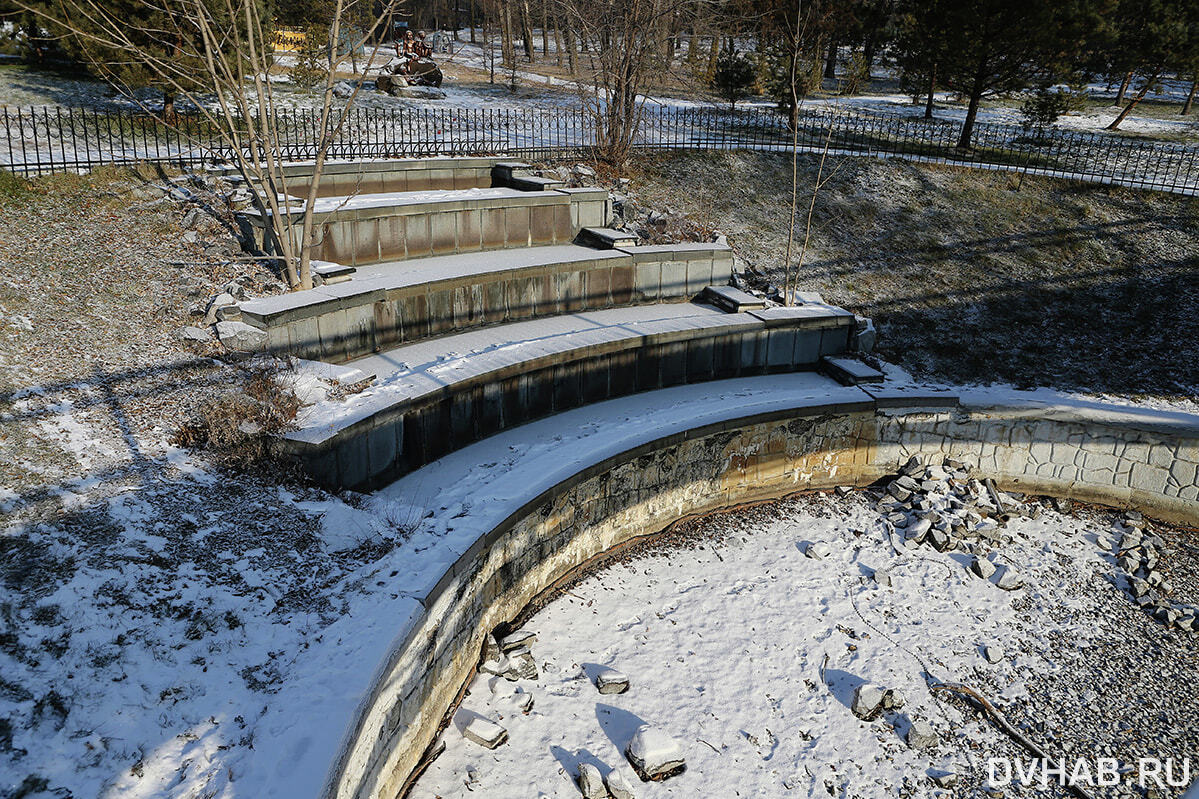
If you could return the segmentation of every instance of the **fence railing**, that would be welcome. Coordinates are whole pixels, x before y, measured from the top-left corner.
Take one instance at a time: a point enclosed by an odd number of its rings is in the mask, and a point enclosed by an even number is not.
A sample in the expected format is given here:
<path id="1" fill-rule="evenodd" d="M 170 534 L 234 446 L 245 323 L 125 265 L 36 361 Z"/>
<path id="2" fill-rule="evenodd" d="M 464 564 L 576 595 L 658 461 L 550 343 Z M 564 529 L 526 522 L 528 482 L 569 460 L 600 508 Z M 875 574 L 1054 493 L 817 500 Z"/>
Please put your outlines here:
<path id="1" fill-rule="evenodd" d="M 793 143 L 800 151 L 887 157 L 1015 171 L 1188 194 L 1199 194 L 1199 148 L 1093 133 L 1056 130 L 1029 131 L 1019 126 L 977 123 L 969 150 L 957 148 L 961 123 L 876 113 L 817 110 L 799 114 L 794 132 L 786 115 L 759 108 L 741 108 L 647 106 L 642 113 L 634 150 L 731 149 L 789 152 Z M 596 149 L 595 121 L 581 109 L 416 108 L 412 109 L 352 109 L 341 116 L 328 153 L 330 158 L 345 159 L 504 154 L 534 159 L 584 155 Z M 192 169 L 229 162 L 232 155 L 209 125 L 196 115 L 180 114 L 170 124 L 138 111 L 106 111 L 45 107 L 2 110 L 0 165 L 23 175 L 147 162 Z M 311 160 L 317 153 L 319 112 L 307 108 L 276 112 L 282 156 L 289 160 Z"/>

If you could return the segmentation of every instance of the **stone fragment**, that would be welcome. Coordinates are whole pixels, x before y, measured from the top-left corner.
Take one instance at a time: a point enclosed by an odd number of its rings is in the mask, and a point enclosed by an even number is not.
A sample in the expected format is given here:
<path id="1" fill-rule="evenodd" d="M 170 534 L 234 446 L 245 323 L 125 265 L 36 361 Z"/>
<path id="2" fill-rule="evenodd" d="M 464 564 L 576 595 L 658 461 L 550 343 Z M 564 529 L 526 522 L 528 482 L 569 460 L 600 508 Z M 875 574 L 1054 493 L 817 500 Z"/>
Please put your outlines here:
<path id="1" fill-rule="evenodd" d="M 180 333 L 180 338 L 185 341 L 198 342 L 204 343 L 212 341 L 212 334 L 208 329 L 194 326 L 184 326 Z"/>
<path id="2" fill-rule="evenodd" d="M 214 324 L 218 319 L 218 312 L 220 308 L 234 305 L 236 301 L 232 295 L 226 292 L 222 292 L 214 297 L 210 301 L 206 308 L 204 323 L 206 325 Z"/>
<path id="3" fill-rule="evenodd" d="M 1150 588 L 1150 584 L 1144 580 L 1136 577 L 1131 577 L 1129 581 L 1130 589 L 1131 592 L 1134 597 L 1140 597 L 1146 595 Z"/>
<path id="4" fill-rule="evenodd" d="M 938 787 L 945 788 L 950 788 L 955 787 L 958 783 L 958 777 L 956 773 L 947 771 L 941 771 L 930 775 L 931 779 Z"/>
<path id="5" fill-rule="evenodd" d="M 501 657 L 501 650 L 497 641 L 494 635 L 489 633 L 485 636 L 483 646 L 483 662 L 498 662 Z"/>
<path id="6" fill-rule="evenodd" d="M 868 721 L 875 719 L 881 711 L 886 692 L 882 687 L 864 683 L 856 688 L 851 707 L 852 713 L 862 719 Z"/>
<path id="7" fill-rule="evenodd" d="M 913 454 L 909 459 L 900 469 L 900 473 L 908 476 L 920 473 L 924 468 L 924 461 L 918 456 Z"/>
<path id="8" fill-rule="evenodd" d="M 983 653 L 986 660 L 990 663 L 994 664 L 999 662 L 1004 659 L 1005 654 L 1002 648 L 996 644 L 985 645 L 983 649 Z"/>
<path id="9" fill-rule="evenodd" d="M 949 548 L 950 544 L 950 539 L 948 535 L 939 529 L 934 529 L 929 535 L 929 541 L 936 550 L 942 552 Z"/>
<path id="10" fill-rule="evenodd" d="M 928 519 L 919 519 L 910 523 L 906 529 L 905 534 L 908 538 L 918 541 L 923 541 L 926 535 L 932 527 L 932 522 Z"/>
<path id="11" fill-rule="evenodd" d="M 505 652 L 510 652 L 519 648 L 531 648 L 537 639 L 537 634 L 529 630 L 523 629 L 519 629 L 504 637 L 500 642 L 500 649 Z"/>
<path id="12" fill-rule="evenodd" d="M 850 486 L 837 486 L 834 490 L 836 496 L 843 498 L 849 496 L 853 492 L 853 488 Z"/>
<path id="13" fill-rule="evenodd" d="M 615 669 L 605 667 L 598 672 L 596 676 L 596 685 L 600 694 L 616 694 L 623 693 L 629 689 L 629 679 L 627 675 Z"/>
<path id="14" fill-rule="evenodd" d="M 586 799 L 607 799 L 607 793 L 602 776 L 598 768 L 590 763 L 581 763 L 579 767 L 578 786 L 582 795 Z"/>
<path id="15" fill-rule="evenodd" d="M 880 586 L 886 586 L 888 587 L 892 585 L 892 579 L 888 571 L 880 569 L 876 569 L 872 576 L 876 584 Z"/>
<path id="16" fill-rule="evenodd" d="M 866 354 L 872 353 L 877 342 L 877 331 L 871 318 L 855 317 L 855 326 L 856 348 L 859 352 Z"/>
<path id="17" fill-rule="evenodd" d="M 494 749 L 506 742 L 508 738 L 508 733 L 503 727 L 482 717 L 474 717 L 463 730 L 464 737 L 489 749 Z"/>
<path id="18" fill-rule="evenodd" d="M 888 710 L 898 710 L 904 707 L 906 703 L 906 698 L 902 691 L 895 689 L 887 689 L 884 693 L 882 704 L 883 709 Z"/>
<path id="19" fill-rule="evenodd" d="M 995 573 L 996 569 L 995 565 L 988 559 L 976 556 L 972 561 L 970 565 L 970 570 L 977 576 L 983 579 L 988 579 Z"/>
<path id="20" fill-rule="evenodd" d="M 909 519 L 906 513 L 896 510 L 888 514 L 886 518 L 891 524 L 898 528 L 904 528 L 908 526 Z"/>
<path id="21" fill-rule="evenodd" d="M 935 730 L 928 722 L 918 719 L 913 720 L 906 735 L 906 742 L 913 748 L 919 749 L 926 748 L 933 746 L 937 743 L 937 735 Z"/>
<path id="22" fill-rule="evenodd" d="M 685 771 L 686 765 L 681 744 L 665 732 L 647 724 L 640 726 L 626 748 L 626 757 L 642 781 L 660 781 L 676 775 Z"/>
<path id="23" fill-rule="evenodd" d="M 831 555 L 831 550 L 827 543 L 821 542 L 808 543 L 805 551 L 805 555 L 810 558 L 821 560 Z"/>
<path id="24" fill-rule="evenodd" d="M 526 647 L 522 647 L 507 653 L 510 669 L 504 674 L 508 679 L 513 680 L 519 679 L 538 680 L 538 671 L 535 660 L 530 650 Z"/>
<path id="25" fill-rule="evenodd" d="M 1014 591 L 1024 586 L 1024 580 L 1022 576 L 1013 566 L 1006 565 L 995 584 L 1000 588 L 1007 591 Z"/>
<path id="26" fill-rule="evenodd" d="M 249 352 L 260 351 L 266 347 L 268 339 L 267 331 L 261 330 L 243 322 L 235 321 L 222 321 L 216 323 L 216 332 L 221 343 L 228 349 L 232 351 Z"/>
<path id="27" fill-rule="evenodd" d="M 624 776 L 618 771 L 614 769 L 608 774 L 606 781 L 606 787 L 610 795 L 615 799 L 635 799 L 635 793 L 632 787 Z"/>
<path id="28" fill-rule="evenodd" d="M 911 491 L 908 490 L 899 485 L 897 482 L 893 482 L 888 486 L 887 491 L 890 495 L 902 502 L 908 501 L 912 495 Z"/>

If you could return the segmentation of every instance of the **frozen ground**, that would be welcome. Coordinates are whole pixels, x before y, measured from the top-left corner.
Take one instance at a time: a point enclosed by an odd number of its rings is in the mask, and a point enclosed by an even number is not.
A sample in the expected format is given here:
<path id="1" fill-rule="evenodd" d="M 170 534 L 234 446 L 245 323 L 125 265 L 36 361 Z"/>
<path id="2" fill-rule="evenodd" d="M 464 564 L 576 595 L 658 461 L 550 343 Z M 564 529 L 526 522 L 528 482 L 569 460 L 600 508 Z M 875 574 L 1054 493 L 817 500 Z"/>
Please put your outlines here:
<path id="1" fill-rule="evenodd" d="M 566 588 L 523 626 L 539 635 L 533 648 L 541 678 L 516 684 L 535 699 L 531 714 L 512 709 L 507 680 L 480 672 L 443 738 L 448 747 L 419 781 L 412 797 L 578 797 L 574 782 L 580 762 L 620 771 L 644 799 L 669 796 L 778 797 L 978 796 L 991 757 L 1027 758 L 1008 738 L 964 706 L 929 691 L 929 683 L 962 682 L 979 690 L 1063 757 L 1095 757 L 1083 730 L 1055 729 L 1061 717 L 1082 717 L 1092 705 L 1106 728 L 1135 729 L 1111 754 L 1127 761 L 1151 752 L 1181 759 L 1199 741 L 1191 688 L 1157 680 L 1158 667 L 1183 674 L 1199 650 L 1192 639 L 1167 643 L 1185 651 L 1165 656 L 1166 664 L 1145 664 L 1142 679 L 1175 696 L 1168 720 L 1122 703 L 1115 655 L 1152 630 L 1130 629 L 1111 580 L 1111 555 L 1097 548 L 1094 537 L 1107 526 L 1103 515 L 1065 516 L 1052 512 L 1009 528 L 1016 539 L 1002 556 L 1023 568 L 1028 588 L 1011 594 L 967 572 L 963 553 L 896 552 L 863 493 L 846 500 L 813 496 L 712 517 L 662 546 L 626 558 Z M 660 727 L 684 743 L 687 772 L 662 783 L 640 783 L 622 753 L 633 733 L 644 722 Z M 903 691 L 907 705 L 875 722 L 862 721 L 849 710 L 856 687 L 865 682 Z M 493 752 L 463 738 L 457 729 L 477 713 L 503 724 L 511 735 L 508 743 Z M 628 674 L 632 687 L 622 695 L 600 695 L 592 682 L 603 666 Z M 1095 666 L 1086 692 L 1045 697 L 1045 685 L 1086 672 L 1084 664 Z M 938 733 L 936 747 L 916 750 L 904 741 L 912 719 L 930 722 Z M 958 774 L 958 789 L 938 789 L 929 777 L 946 772 Z M 832 555 L 819 561 L 803 554 L 814 541 L 830 544 Z M 1061 794 L 1007 786 L 1008 796 Z M 891 574 L 891 586 L 879 586 L 871 577 L 880 568 Z M 998 663 L 988 662 L 984 647 L 999 649 Z"/>
<path id="2" fill-rule="evenodd" d="M 220 402 L 253 386 L 246 365 L 224 359 L 214 345 L 182 342 L 177 331 L 202 315 L 207 298 L 235 283 L 257 295 L 279 291 L 276 279 L 259 266 L 234 262 L 221 213 L 186 222 L 196 208 L 214 209 L 215 200 L 189 182 L 123 175 L 118 179 L 59 176 L 32 189 L 0 193 L 6 228 L 0 239 L 0 375 L 0 797 L 296 797 L 320 781 L 362 687 L 421 590 L 478 532 L 504 516 L 506 503 L 531 489 L 530 473 L 547 482 L 569 475 L 573 462 L 562 457 L 617 451 L 662 426 L 687 425 L 737 408 L 768 410 L 804 391 L 828 391 L 827 381 L 772 376 L 750 386 L 725 385 L 706 406 L 687 403 L 700 386 L 657 395 L 653 414 L 636 400 L 604 418 L 596 407 L 496 437 L 480 448 L 447 458 L 375 495 L 329 495 L 274 467 L 228 472 L 210 452 L 184 452 L 170 442 L 181 421 Z M 1120 702 L 1147 709 L 1161 686 L 1142 673 L 1177 648 L 1122 597 L 1113 596 L 1107 620 L 1137 645 L 1138 662 L 1115 675 L 1114 715 Z M 1068 684 L 1048 691 L 1040 706 L 1053 708 L 1081 690 Z M 311 380 L 297 393 L 319 399 Z"/>

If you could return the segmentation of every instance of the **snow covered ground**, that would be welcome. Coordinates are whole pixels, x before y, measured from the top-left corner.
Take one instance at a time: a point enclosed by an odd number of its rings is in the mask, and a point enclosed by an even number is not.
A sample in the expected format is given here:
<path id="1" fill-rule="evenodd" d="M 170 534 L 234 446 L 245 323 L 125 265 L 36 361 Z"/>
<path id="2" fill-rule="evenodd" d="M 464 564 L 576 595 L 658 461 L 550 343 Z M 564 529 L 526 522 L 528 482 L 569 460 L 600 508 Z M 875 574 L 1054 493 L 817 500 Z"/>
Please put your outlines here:
<path id="1" fill-rule="evenodd" d="M 1087 653 L 1121 635 L 1097 597 L 1111 594 L 1112 556 L 1094 543 L 1106 526 L 1102 517 L 1080 519 L 1053 513 L 1009 526 L 1014 540 L 1001 557 L 1020 566 L 1028 588 L 1011 594 L 967 571 L 967 554 L 896 550 L 864 494 L 846 500 L 820 495 L 707 519 L 685 547 L 665 547 L 623 560 L 568 588 L 523 626 L 539 636 L 533 650 L 541 677 L 515 685 L 533 696 L 534 708 L 526 715 L 512 705 L 508 680 L 480 672 L 449 729 L 442 735 L 447 747 L 417 784 L 413 798 L 481 796 L 497 799 L 580 796 L 574 782 L 581 762 L 622 773 L 643 799 L 673 796 L 847 797 L 977 795 L 991 757 L 1022 757 L 999 730 L 929 690 L 930 683 L 966 683 L 1002 706 L 1033 700 L 1029 684 L 1072 667 L 1055 655 L 1064 648 Z M 622 753 L 633 733 L 644 722 L 661 728 L 684 744 L 687 772 L 661 783 L 640 783 Z M 868 723 L 850 712 L 855 689 L 864 682 L 901 691 L 907 699 L 903 708 Z M 505 725 L 511 739 L 493 752 L 465 739 L 457 730 L 477 714 Z M 594 684 L 596 673 L 607 666 L 630 676 L 628 693 L 601 695 Z M 934 747 L 914 748 L 904 740 L 913 720 L 931 723 L 939 739 Z M 957 775 L 961 792 L 939 789 L 930 778 L 948 772 Z M 829 545 L 832 555 L 818 560 L 803 554 L 816 541 Z M 877 569 L 890 574 L 890 586 L 875 583 Z M 1194 719 L 1177 719 L 1193 730 Z"/>
<path id="2" fill-rule="evenodd" d="M 328 494 L 269 479 L 228 481 L 208 464 L 152 436 L 136 441 L 140 460 L 99 424 L 108 407 L 55 405 L 38 434 L 76 459 L 82 476 L 56 487 L 63 511 L 36 522 L 5 515 L 5 562 L 29 564 L 3 591 L 5 636 L 0 653 L 0 791 L 32 786 L 80 797 L 296 797 L 319 784 L 364 687 L 419 594 L 460 552 L 530 494 L 571 474 L 578 462 L 622 451 L 650 436 L 734 414 L 769 411 L 805 393 L 833 398 L 852 391 L 811 375 L 766 377 L 684 387 L 602 403 L 511 430 L 453 454 L 373 495 Z M 684 551 L 630 571 L 616 571 L 564 599 L 534 623 L 543 636 L 535 651 L 544 668 L 533 717 L 511 720 L 512 752 L 526 759 L 498 763 L 455 742 L 427 779 L 458 792 L 469 761 L 492 796 L 572 795 L 567 776 L 580 758 L 595 757 L 611 768 L 633 717 L 666 725 L 688 742 L 689 773 L 644 795 L 691 795 L 699 777 L 723 788 L 743 780 L 761 795 L 777 795 L 783 781 L 803 789 L 847 781 L 864 797 L 872 780 L 922 779 L 927 768 L 975 761 L 959 748 L 963 736 L 994 743 L 999 738 L 926 694 L 916 660 L 885 644 L 884 632 L 929 663 L 935 677 L 968 679 L 1007 699 L 1021 697 L 1021 680 L 1053 668 L 1035 649 L 1051 635 L 1081 646 L 1115 623 L 1086 615 L 1097 590 L 1128 625 L 1155 625 L 1103 581 L 1111 566 L 1088 536 L 1104 524 L 1052 516 L 1027 526 L 1011 552 L 1030 573 L 1032 606 L 1013 606 L 1009 595 L 971 581 L 951 554 L 895 554 L 877 534 L 865 505 L 852 503 L 750 520 L 718 550 Z M 910 752 L 902 741 L 907 715 L 867 727 L 849 720 L 843 704 L 858 678 L 879 681 L 909 692 L 910 714 L 929 719 L 945 736 L 935 754 Z M 597 707 L 583 674 L 587 664 L 614 664 L 633 676 L 634 689 Z M 818 564 L 797 554 L 805 541 L 827 541 L 835 554 Z M 1013 657 L 996 666 L 980 663 L 977 646 L 997 642 Z M 9 407 L 9 414 L 42 413 L 43 401 L 35 390 Z M 885 592 L 864 579 L 878 566 L 893 571 L 896 586 Z M 490 714 L 487 686 L 476 685 L 466 708 Z M 845 745 L 868 754 L 849 757 Z"/>

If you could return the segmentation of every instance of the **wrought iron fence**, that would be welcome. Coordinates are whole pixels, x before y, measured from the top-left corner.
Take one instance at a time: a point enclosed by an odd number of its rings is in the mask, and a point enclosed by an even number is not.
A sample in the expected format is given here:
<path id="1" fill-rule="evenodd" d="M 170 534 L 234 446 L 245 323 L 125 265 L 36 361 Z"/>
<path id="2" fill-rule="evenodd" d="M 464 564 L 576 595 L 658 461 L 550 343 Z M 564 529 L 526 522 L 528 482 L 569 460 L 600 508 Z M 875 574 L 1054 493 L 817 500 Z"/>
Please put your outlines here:
<path id="1" fill-rule="evenodd" d="M 794 131 L 787 116 L 762 108 L 739 108 L 647 106 L 643 111 L 634 146 L 635 150 L 726 149 L 789 151 L 794 144 L 800 151 L 885 157 L 1015 171 L 1188 194 L 1199 194 L 1199 148 L 1104 134 L 1057 130 L 1031 131 L 1015 125 L 976 123 L 970 149 L 957 148 L 961 123 L 876 113 L 817 110 L 799 114 Z M 336 159 L 368 159 L 446 155 L 508 155 L 531 159 L 584 156 L 596 149 L 596 125 L 582 109 L 407 108 L 403 109 L 352 109 L 339 117 L 327 156 Z M 198 115 L 180 114 L 170 124 L 138 111 L 104 111 L 41 107 L 3 110 L 0 164 L 22 175 L 149 162 L 191 169 L 228 162 L 232 155 L 207 123 Z M 308 108 L 276 112 L 282 156 L 290 161 L 315 158 L 319 136 L 319 112 Z"/>

